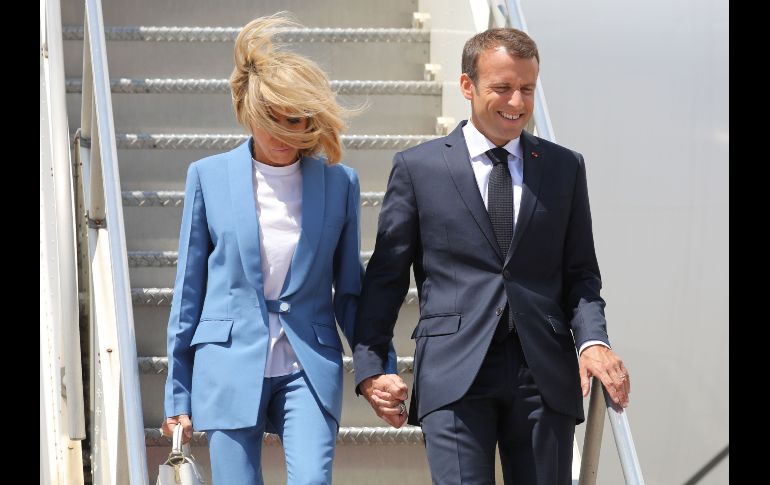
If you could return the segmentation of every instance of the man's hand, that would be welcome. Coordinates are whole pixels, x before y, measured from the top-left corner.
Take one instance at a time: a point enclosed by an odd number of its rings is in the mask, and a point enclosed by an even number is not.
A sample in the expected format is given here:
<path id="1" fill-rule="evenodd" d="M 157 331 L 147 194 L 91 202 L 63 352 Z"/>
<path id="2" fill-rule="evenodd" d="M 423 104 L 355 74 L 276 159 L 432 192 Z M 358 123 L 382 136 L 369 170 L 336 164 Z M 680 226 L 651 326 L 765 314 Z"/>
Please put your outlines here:
<path id="1" fill-rule="evenodd" d="M 590 388 L 590 378 L 594 376 L 600 379 L 614 403 L 625 408 L 629 405 L 630 382 L 630 376 L 621 359 L 610 349 L 601 345 L 591 345 L 583 350 L 579 358 L 579 368 L 583 397 L 587 396 Z"/>
<path id="2" fill-rule="evenodd" d="M 382 374 L 370 377 L 362 381 L 359 386 L 360 391 L 368 401 L 374 410 L 376 414 L 392 426 L 399 429 L 407 420 L 408 414 L 404 408 L 403 411 L 401 405 L 408 397 L 408 387 L 398 374 Z"/>
<path id="3" fill-rule="evenodd" d="M 177 416 L 169 417 L 165 419 L 160 429 L 162 435 L 171 438 L 173 435 L 173 430 L 176 424 L 181 424 L 183 428 L 183 432 L 182 439 L 183 443 L 187 443 L 192 439 L 193 435 L 192 423 L 188 415 L 183 414 Z"/>

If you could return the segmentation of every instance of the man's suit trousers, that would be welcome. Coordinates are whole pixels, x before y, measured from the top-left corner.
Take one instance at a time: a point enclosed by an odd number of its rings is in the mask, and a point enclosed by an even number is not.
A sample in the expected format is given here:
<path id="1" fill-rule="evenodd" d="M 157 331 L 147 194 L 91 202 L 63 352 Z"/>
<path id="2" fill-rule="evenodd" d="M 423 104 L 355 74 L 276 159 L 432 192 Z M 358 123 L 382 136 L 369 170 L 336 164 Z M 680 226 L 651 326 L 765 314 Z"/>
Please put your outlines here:
<path id="1" fill-rule="evenodd" d="M 524 358 L 517 334 L 512 331 L 505 340 L 492 342 L 478 374 L 466 395 L 459 400 L 426 415 L 421 422 L 433 483 L 441 485 L 491 485 L 495 483 L 495 445 L 499 446 L 502 469 L 505 483 L 520 485 L 567 485 L 571 484 L 572 444 L 576 422 L 574 417 L 555 412 L 545 405 Z"/>

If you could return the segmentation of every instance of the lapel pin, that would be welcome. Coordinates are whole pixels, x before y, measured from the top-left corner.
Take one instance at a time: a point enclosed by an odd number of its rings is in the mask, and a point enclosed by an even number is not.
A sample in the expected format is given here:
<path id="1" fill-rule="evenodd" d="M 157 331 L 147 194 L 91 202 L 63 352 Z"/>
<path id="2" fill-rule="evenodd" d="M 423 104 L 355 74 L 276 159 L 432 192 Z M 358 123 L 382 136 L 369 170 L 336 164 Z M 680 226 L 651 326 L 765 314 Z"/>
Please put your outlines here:
<path id="1" fill-rule="evenodd" d="M 533 151 L 531 152 L 531 156 L 535 158 L 539 157 L 539 154 L 537 152 Z"/>

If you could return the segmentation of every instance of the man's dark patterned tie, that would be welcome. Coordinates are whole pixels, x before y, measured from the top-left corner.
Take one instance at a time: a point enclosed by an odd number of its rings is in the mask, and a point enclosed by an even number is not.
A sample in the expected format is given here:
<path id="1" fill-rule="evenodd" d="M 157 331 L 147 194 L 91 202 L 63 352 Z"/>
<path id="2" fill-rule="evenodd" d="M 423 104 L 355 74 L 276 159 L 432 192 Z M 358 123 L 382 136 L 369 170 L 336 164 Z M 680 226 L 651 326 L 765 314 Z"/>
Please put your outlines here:
<path id="1" fill-rule="evenodd" d="M 514 225 L 513 227 L 514 213 L 512 180 L 508 165 L 508 151 L 504 148 L 498 147 L 485 152 L 494 165 L 489 179 L 488 192 L 488 210 L 494 233 L 504 259 L 509 249 L 513 236 Z M 494 338 L 498 341 L 503 340 L 515 326 L 508 303 L 497 327 Z"/>
<path id="2" fill-rule="evenodd" d="M 493 163 L 493 168 L 489 178 L 488 193 L 488 211 L 495 235 L 502 254 L 505 258 L 513 236 L 513 201 L 512 180 L 508 165 L 508 151 L 504 148 L 499 147 L 486 151 L 487 155 Z"/>

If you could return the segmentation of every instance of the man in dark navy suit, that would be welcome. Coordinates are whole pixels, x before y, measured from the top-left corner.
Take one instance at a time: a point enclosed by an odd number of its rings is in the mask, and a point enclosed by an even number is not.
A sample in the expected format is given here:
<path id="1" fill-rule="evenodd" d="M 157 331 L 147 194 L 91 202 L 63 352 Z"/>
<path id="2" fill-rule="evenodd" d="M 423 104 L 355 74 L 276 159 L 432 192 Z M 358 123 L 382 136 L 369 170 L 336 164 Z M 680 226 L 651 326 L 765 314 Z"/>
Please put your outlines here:
<path id="1" fill-rule="evenodd" d="M 580 154 L 522 131 L 533 113 L 539 58 L 535 41 L 516 29 L 490 29 L 471 38 L 464 47 L 460 83 L 463 95 L 471 102 L 472 115 L 448 135 L 396 154 L 380 216 L 375 250 L 368 266 L 358 313 L 354 354 L 357 387 L 380 416 L 397 428 L 408 419 L 405 410 L 406 386 L 398 376 L 383 372 L 398 312 L 409 286 L 409 268 L 413 267 L 420 300 L 420 320 L 413 333 L 416 345 L 409 423 L 421 425 L 434 484 L 494 484 L 494 447 L 499 446 L 505 482 L 520 484 L 570 484 L 574 425 L 584 419 L 582 397 L 588 394 L 590 376 L 598 376 L 617 405 L 627 406 L 631 380 L 622 362 L 609 347 L 599 269 L 594 248 L 584 160 Z"/>

